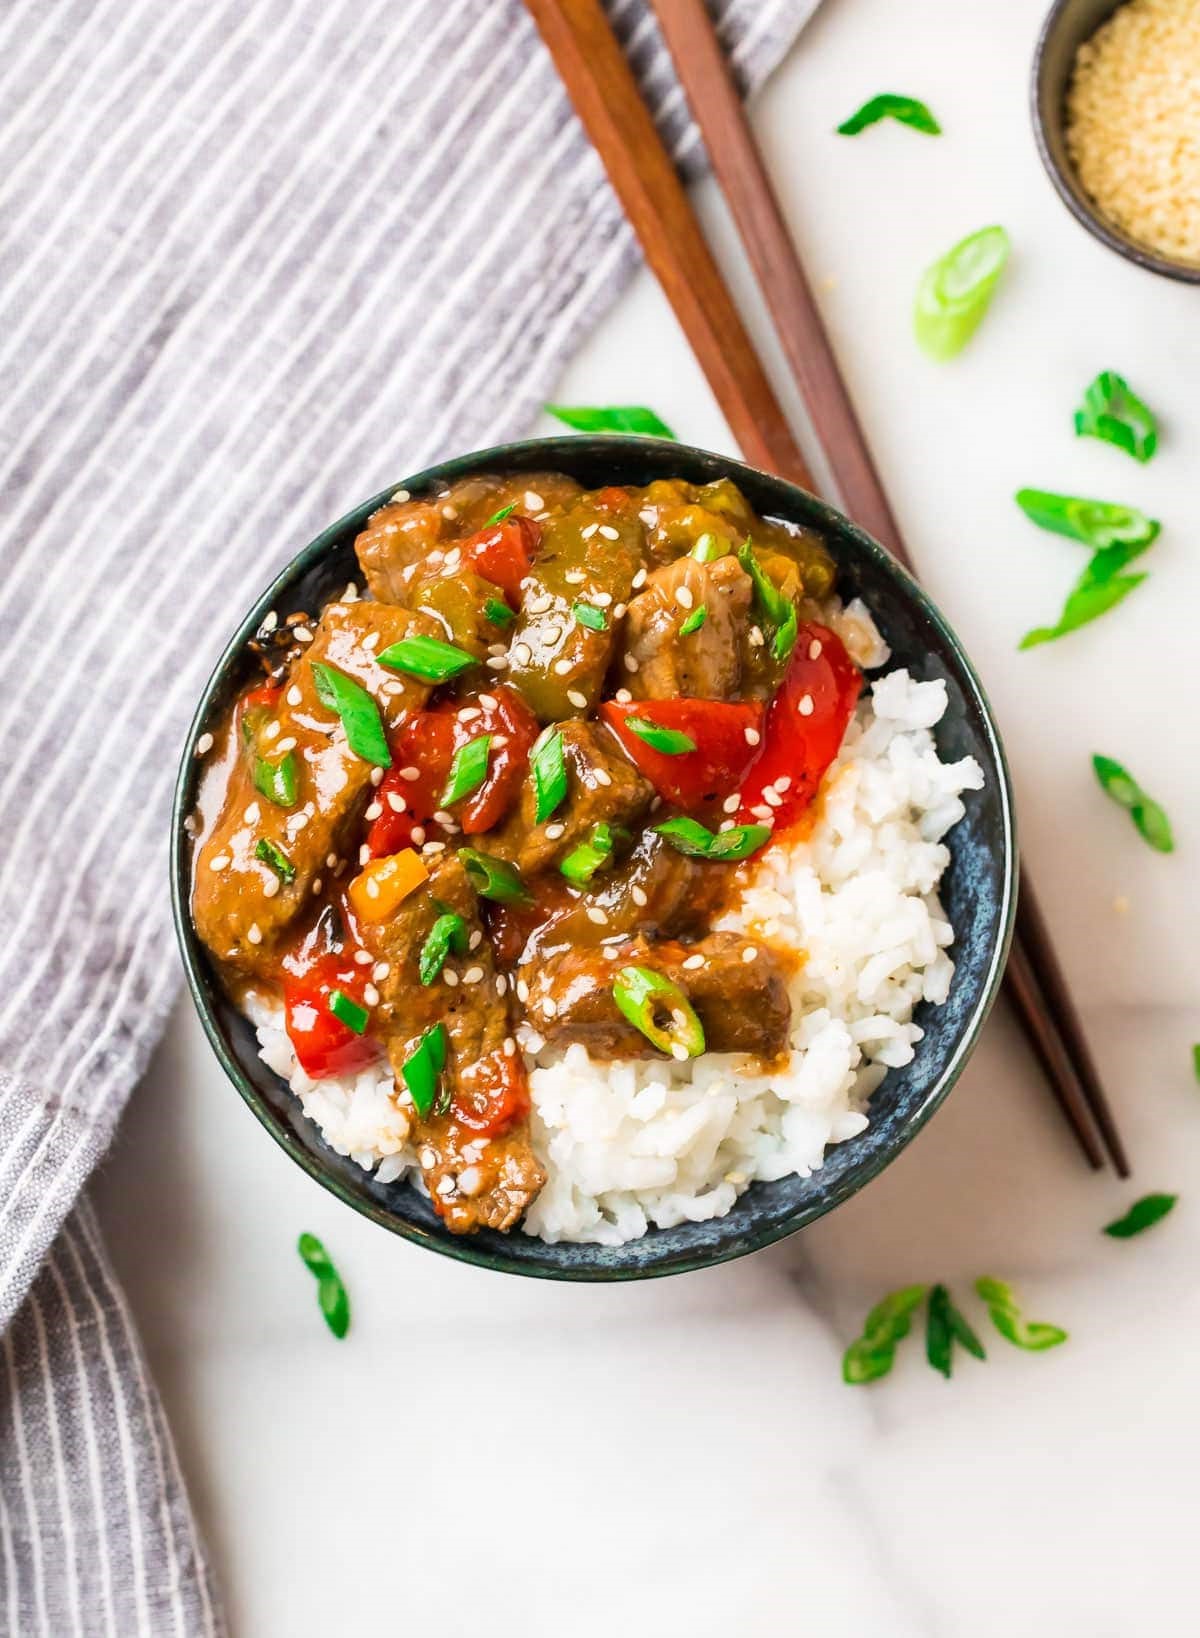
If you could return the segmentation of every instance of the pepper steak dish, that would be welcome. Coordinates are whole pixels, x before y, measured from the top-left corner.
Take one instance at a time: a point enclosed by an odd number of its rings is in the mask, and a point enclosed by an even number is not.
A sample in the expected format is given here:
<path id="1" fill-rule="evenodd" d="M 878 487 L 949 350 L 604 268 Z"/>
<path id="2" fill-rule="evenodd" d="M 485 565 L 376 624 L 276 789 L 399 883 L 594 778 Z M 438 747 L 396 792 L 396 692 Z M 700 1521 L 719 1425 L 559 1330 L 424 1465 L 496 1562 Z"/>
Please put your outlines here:
<path id="1" fill-rule="evenodd" d="M 265 1059 L 287 1077 L 330 1141 L 383 1178 L 412 1175 L 452 1233 L 525 1226 L 547 1238 L 625 1239 L 656 1223 L 726 1211 L 749 1181 L 818 1163 L 824 1144 L 863 1128 L 862 1107 L 899 1041 L 912 1054 L 912 1007 L 948 986 L 950 932 L 934 896 L 946 849 L 920 829 L 939 799 L 952 824 L 975 765 L 946 769 L 931 745 L 929 699 L 904 692 L 889 717 L 878 709 L 879 688 L 938 689 L 895 672 L 876 684 L 874 725 L 860 667 L 887 654 L 865 610 L 841 608 L 833 559 L 817 535 L 756 516 L 729 480 L 583 490 L 570 477 L 550 474 L 471 477 L 422 497 L 398 491 L 355 542 L 363 581 L 323 608 L 264 623 L 253 644 L 261 669 L 210 742 L 192 896 L 193 921 L 228 990 L 258 1026 Z M 841 924 L 827 905 L 809 926 L 792 898 L 798 858 L 835 901 L 846 846 L 878 852 L 892 897 L 860 917 L 920 914 L 928 924 L 888 934 L 897 948 L 882 1001 L 845 999 L 842 969 L 857 983 L 872 954 L 824 949 Z M 907 826 L 900 866 L 883 817 L 861 818 L 862 783 L 905 737 L 925 780 L 886 797 Z M 795 1111 L 833 1085 L 820 1071 L 837 1027 L 851 1049 L 826 1130 L 798 1139 Z M 649 1136 L 663 1122 L 686 1135 L 680 1150 Z M 850 786 L 851 819 L 838 821 L 834 794 Z"/>

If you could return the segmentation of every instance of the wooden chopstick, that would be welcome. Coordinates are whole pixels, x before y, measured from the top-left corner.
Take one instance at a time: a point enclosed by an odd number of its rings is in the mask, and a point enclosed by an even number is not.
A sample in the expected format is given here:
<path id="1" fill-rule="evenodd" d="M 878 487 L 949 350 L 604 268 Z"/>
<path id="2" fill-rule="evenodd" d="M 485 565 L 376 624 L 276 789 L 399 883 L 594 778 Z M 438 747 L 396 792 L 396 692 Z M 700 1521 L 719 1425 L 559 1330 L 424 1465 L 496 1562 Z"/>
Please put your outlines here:
<path id="1" fill-rule="evenodd" d="M 915 571 L 847 391 L 792 238 L 717 35 L 702 0 L 651 0 L 684 90 L 829 465 L 846 511 L 911 570 Z M 1049 1082 L 1092 1165 L 1100 1165 L 1093 1142 L 1082 1138 L 1090 1116 L 1119 1176 L 1130 1175 L 1127 1155 L 1027 871 L 1020 870 L 1015 942 L 1016 966 L 1010 973 L 1009 992 Z"/>
<path id="2" fill-rule="evenodd" d="M 526 0 L 581 118 L 747 460 L 812 490 L 814 481 L 754 349 L 599 0 Z M 684 86 L 760 282 L 848 511 L 906 565 L 912 566 L 862 433 L 712 28 L 698 0 L 654 0 Z M 1094 1118 L 1120 1176 L 1128 1176 L 1128 1163 L 1037 907 L 1023 880 L 1020 910 L 1007 986 L 1034 1051 L 1089 1163 L 1098 1168 L 1104 1160 L 1091 1125 Z"/>

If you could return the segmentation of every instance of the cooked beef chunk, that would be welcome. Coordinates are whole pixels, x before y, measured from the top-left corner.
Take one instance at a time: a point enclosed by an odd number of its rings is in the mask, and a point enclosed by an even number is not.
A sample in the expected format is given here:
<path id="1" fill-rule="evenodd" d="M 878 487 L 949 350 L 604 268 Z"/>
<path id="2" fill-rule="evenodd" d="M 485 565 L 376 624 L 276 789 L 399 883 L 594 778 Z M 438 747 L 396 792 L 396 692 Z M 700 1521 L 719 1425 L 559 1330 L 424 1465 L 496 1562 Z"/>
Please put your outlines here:
<path id="1" fill-rule="evenodd" d="M 469 1232 L 480 1225 L 504 1230 L 516 1220 L 544 1183 L 546 1176 L 529 1143 L 526 1108 L 514 1106 L 514 1122 L 498 1136 L 482 1141 L 475 1120 L 495 1107 L 498 1086 L 524 1090 L 523 1070 L 511 1039 L 507 982 L 496 975 L 491 946 L 484 936 L 475 893 L 457 854 L 432 857 L 428 883 L 403 901 L 387 921 L 362 924 L 363 942 L 388 971 L 375 976 L 380 998 L 373 1023 L 387 1047 L 398 1090 L 404 1087 L 403 1068 L 424 1033 L 439 1021 L 445 1024 L 449 1046 L 441 1085 L 449 1095 L 447 1112 L 414 1117 L 413 1138 L 434 1203 L 453 1232 Z M 438 916 L 448 910 L 464 918 L 468 949 L 449 953 L 441 974 L 429 986 L 420 982 L 419 961 L 423 945 Z"/>
<path id="2" fill-rule="evenodd" d="M 624 676 L 624 684 L 636 698 L 667 699 L 680 697 L 727 700 L 738 696 L 743 650 L 749 637 L 753 582 L 734 556 L 725 556 L 705 564 L 686 556 L 653 571 L 646 586 L 629 604 L 624 637 L 624 653 L 636 662 L 636 669 Z M 704 609 L 703 623 L 684 635 L 680 631 L 688 616 Z"/>
<path id="3" fill-rule="evenodd" d="M 767 946 L 730 933 L 714 933 L 690 946 L 672 942 L 652 944 L 642 938 L 597 949 L 570 949 L 547 960 L 534 962 L 521 973 L 529 987 L 528 1012 L 537 1029 L 554 1043 L 582 1042 L 591 1055 L 600 1059 L 659 1056 L 656 1048 L 621 1014 L 612 996 L 614 976 L 627 964 L 645 966 L 664 975 L 683 990 L 704 1026 L 707 1051 L 744 1053 L 769 1063 L 787 1050 L 791 1013 L 784 973 L 779 960 Z"/>
<path id="4" fill-rule="evenodd" d="M 277 969 L 280 944 L 329 872 L 325 860 L 350 848 L 371 787 L 372 766 L 351 751 L 340 721 L 317 696 L 313 664 L 326 663 L 354 678 L 373 695 L 388 728 L 427 700 L 429 687 L 379 665 L 374 655 L 414 631 L 432 632 L 431 621 L 384 603 L 330 604 L 252 744 L 240 743 L 220 816 L 197 858 L 193 911 L 198 932 L 217 958 L 249 974 Z M 275 803 L 254 786 L 254 759 L 277 766 L 287 758 L 295 771 L 296 801 L 286 806 Z M 270 861 L 272 856 L 292 873 L 286 882 Z"/>
<path id="5" fill-rule="evenodd" d="M 568 785 L 566 798 L 545 822 L 535 823 L 537 794 L 531 779 L 522 786 L 519 806 L 500 828 L 487 836 L 486 850 L 515 864 L 522 874 L 548 869 L 590 836 L 593 826 L 602 819 L 616 826 L 631 826 L 647 808 L 654 796 L 653 788 L 624 756 L 609 730 L 597 722 L 569 721 L 560 725 Z"/>

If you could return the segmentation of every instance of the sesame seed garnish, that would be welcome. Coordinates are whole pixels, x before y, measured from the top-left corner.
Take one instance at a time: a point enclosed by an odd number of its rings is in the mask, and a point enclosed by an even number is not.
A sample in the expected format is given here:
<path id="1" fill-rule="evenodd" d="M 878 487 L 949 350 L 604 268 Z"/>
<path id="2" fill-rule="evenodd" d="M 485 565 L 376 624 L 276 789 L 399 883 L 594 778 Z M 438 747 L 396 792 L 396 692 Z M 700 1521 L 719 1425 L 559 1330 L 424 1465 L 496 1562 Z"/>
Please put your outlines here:
<path id="1" fill-rule="evenodd" d="M 590 539 L 596 532 L 599 527 L 598 523 L 594 523 L 587 525 L 584 529 L 580 531 L 580 538 L 584 540 Z"/>
<path id="2" fill-rule="evenodd" d="M 284 754 L 295 749 L 297 745 L 297 739 L 293 736 L 289 736 L 279 740 L 276 746 L 277 751 Z"/>
<path id="3" fill-rule="evenodd" d="M 694 603 L 694 596 L 690 588 L 685 585 L 681 585 L 675 589 L 674 597 L 677 603 L 685 609 L 691 609 Z"/>
<path id="4" fill-rule="evenodd" d="M 624 657 L 624 665 L 626 670 L 632 674 L 636 673 L 639 668 L 639 663 L 635 657 L 630 653 L 626 653 Z"/>
<path id="5" fill-rule="evenodd" d="M 291 706 L 295 707 L 302 703 L 302 692 L 298 686 L 292 685 L 287 691 L 285 698 L 287 703 Z"/>
<path id="6" fill-rule="evenodd" d="M 448 1174 L 444 1174 L 438 1181 L 436 1185 L 436 1193 L 440 1196 L 444 1197 L 453 1194 L 456 1186 L 454 1177 Z"/>
<path id="7" fill-rule="evenodd" d="M 782 801 L 781 797 L 772 784 L 764 788 L 763 795 L 765 803 L 770 807 L 779 807 Z"/>
<path id="8" fill-rule="evenodd" d="M 422 1167 L 427 1169 L 432 1167 L 436 1164 L 437 1156 L 435 1151 L 431 1148 L 426 1147 L 420 1151 L 419 1157 Z"/>
<path id="9" fill-rule="evenodd" d="M 372 960 L 370 952 L 361 949 L 354 952 L 353 958 L 356 964 L 365 966 L 371 964 Z"/>
<path id="10" fill-rule="evenodd" d="M 631 896 L 636 904 L 640 907 L 645 907 L 648 902 L 648 896 L 643 888 L 634 884 L 631 888 Z"/>
<path id="11" fill-rule="evenodd" d="M 502 1048 L 504 1055 L 511 1058 L 515 1055 L 516 1049 L 516 1043 L 513 1037 L 509 1036 L 504 1039 Z"/>
<path id="12" fill-rule="evenodd" d="M 472 951 L 479 947 L 483 937 L 481 929 L 474 929 L 469 936 L 468 944 L 468 948 Z"/>
<path id="13" fill-rule="evenodd" d="M 498 997 L 503 997 L 507 989 L 507 980 L 505 974 L 501 973 L 496 975 L 495 980 L 496 993 Z"/>
<path id="14" fill-rule="evenodd" d="M 704 966 L 704 957 L 699 954 L 695 954 L 686 958 L 682 964 L 683 968 L 690 970 L 695 970 Z"/>
<path id="15" fill-rule="evenodd" d="M 305 644 L 313 642 L 313 632 L 306 626 L 298 625 L 293 628 L 293 635 L 299 641 Z"/>
<path id="16" fill-rule="evenodd" d="M 451 504 L 447 503 L 440 508 L 442 516 L 446 519 L 452 521 L 458 518 L 458 511 L 456 507 Z"/>
<path id="17" fill-rule="evenodd" d="M 278 722 L 270 722 L 263 731 L 263 738 L 266 740 L 273 740 L 279 736 L 280 728 Z"/>
<path id="18" fill-rule="evenodd" d="M 260 806 L 257 802 L 253 802 L 247 806 L 244 812 L 244 821 L 248 824 L 253 824 L 257 823 L 261 815 L 261 810 Z"/>
<path id="19" fill-rule="evenodd" d="M 588 704 L 587 697 L 580 690 L 572 689 L 567 691 L 567 698 L 569 703 L 579 709 L 586 709 Z"/>
<path id="20" fill-rule="evenodd" d="M 557 1007 L 555 1002 L 548 997 L 542 1001 L 541 1008 L 543 1015 L 547 1018 L 554 1018 L 557 1014 Z"/>
<path id="21" fill-rule="evenodd" d="M 464 984 L 474 984 L 480 981 L 484 977 L 483 967 L 475 965 L 466 970 L 461 977 Z"/>
<path id="22" fill-rule="evenodd" d="M 648 527 L 654 526 L 657 521 L 657 509 L 651 505 L 640 510 L 639 514 L 639 519 Z"/>
<path id="23" fill-rule="evenodd" d="M 568 570 L 564 576 L 564 580 L 569 584 L 576 585 L 585 583 L 586 577 L 585 573 L 581 570 Z"/>
<path id="24" fill-rule="evenodd" d="M 342 595 L 342 601 L 346 603 L 353 603 L 358 601 L 359 595 L 357 585 L 351 580 L 346 586 Z"/>
<path id="25" fill-rule="evenodd" d="M 531 512 L 538 512 L 542 510 L 545 504 L 543 496 L 536 491 L 526 490 L 524 497 L 524 504 L 526 509 Z"/>
<path id="26" fill-rule="evenodd" d="M 731 817 L 721 821 L 718 827 L 718 832 L 726 832 L 735 828 L 734 821 Z"/>
<path id="27" fill-rule="evenodd" d="M 481 693 L 478 697 L 479 702 L 482 707 L 488 710 L 495 710 L 499 707 L 499 702 L 496 696 L 489 693 Z"/>
<path id="28" fill-rule="evenodd" d="M 613 541 L 619 540 L 620 536 L 619 531 L 610 525 L 604 524 L 599 526 L 599 534 L 604 538 Z"/>
<path id="29" fill-rule="evenodd" d="M 607 925 L 608 921 L 608 915 L 600 906 L 588 906 L 586 912 L 587 918 L 594 923 L 598 925 Z"/>
<path id="30" fill-rule="evenodd" d="M 808 650 L 808 659 L 814 660 L 818 658 L 822 651 L 822 645 L 821 641 L 817 639 L 813 639 L 810 643 Z"/>
<path id="31" fill-rule="evenodd" d="M 506 645 L 502 642 L 499 642 L 488 645 L 487 652 L 490 655 L 497 655 L 506 653 Z"/>
<path id="32" fill-rule="evenodd" d="M 408 501 L 411 497 L 410 491 L 402 488 L 394 492 L 391 497 L 392 503 L 403 503 Z"/>
<path id="33" fill-rule="evenodd" d="M 381 635 L 379 632 L 373 632 L 363 639 L 362 646 L 365 651 L 370 652 L 374 652 L 379 643 Z"/>
<path id="34" fill-rule="evenodd" d="M 624 617 L 627 611 L 627 605 L 622 602 L 615 604 L 613 611 L 613 618 L 619 620 Z"/>
<path id="35" fill-rule="evenodd" d="M 752 963 L 757 957 L 758 951 L 755 946 L 751 945 L 746 947 L 742 954 L 742 961 L 747 964 Z"/>
<path id="36" fill-rule="evenodd" d="M 764 803 L 755 806 L 751 808 L 751 812 L 755 817 L 764 821 L 773 820 L 773 814 L 771 808 Z"/>
<path id="37" fill-rule="evenodd" d="M 671 1048 L 672 1055 L 677 1061 L 686 1062 L 690 1056 L 686 1047 L 681 1043 L 674 1043 Z"/>
<path id="38" fill-rule="evenodd" d="M 554 841 L 560 839 L 565 831 L 565 825 L 559 822 L 552 822 L 545 827 L 545 835 L 547 840 Z"/>
<path id="39" fill-rule="evenodd" d="M 417 847 L 421 847 L 425 843 L 427 834 L 426 829 L 422 826 L 414 826 L 411 833 L 411 840 Z"/>
<path id="40" fill-rule="evenodd" d="M 616 690 L 614 697 L 616 702 L 623 704 L 631 703 L 633 697 L 631 693 L 628 689 L 623 688 Z"/>
<path id="41" fill-rule="evenodd" d="M 422 847 L 422 851 L 423 855 L 433 856 L 445 852 L 446 848 L 445 842 L 438 840 L 431 840 L 424 843 Z"/>
<path id="42" fill-rule="evenodd" d="M 322 889 L 323 883 L 322 878 L 318 876 L 311 882 L 311 891 L 314 896 L 318 895 Z"/>
<path id="43" fill-rule="evenodd" d="M 456 714 L 459 722 L 466 723 L 472 721 L 481 716 L 482 712 L 478 706 L 469 706 L 461 708 Z"/>
<path id="44" fill-rule="evenodd" d="M 759 731 L 751 726 L 744 729 L 744 737 L 747 744 L 751 746 L 757 746 L 760 742 L 761 736 Z"/>
<path id="45" fill-rule="evenodd" d="M 542 594 L 529 600 L 528 607 L 528 612 L 532 614 L 541 614 L 550 610 L 555 602 L 552 594 Z"/>
<path id="46" fill-rule="evenodd" d="M 391 970 L 390 963 L 382 961 L 375 964 L 372 970 L 372 978 L 377 983 L 383 982 L 389 975 Z"/>
<path id="47" fill-rule="evenodd" d="M 195 747 L 195 754 L 198 756 L 204 756 L 211 749 L 214 742 L 213 736 L 210 732 L 206 732 L 197 739 Z"/>
<path id="48" fill-rule="evenodd" d="M 526 665 L 532 660 L 532 651 L 529 645 L 523 642 L 515 644 L 512 650 L 512 658 L 518 665 Z"/>
<path id="49" fill-rule="evenodd" d="M 573 668 L 573 662 L 569 659 L 563 658 L 558 660 L 554 664 L 554 669 L 556 674 L 563 675 L 569 674 Z"/>
<path id="50" fill-rule="evenodd" d="M 529 990 L 527 982 L 523 979 L 519 979 L 516 984 L 516 992 L 519 1000 L 523 1003 L 527 1003 L 529 999 Z"/>
<path id="51" fill-rule="evenodd" d="M 749 639 L 751 646 L 762 646 L 764 642 L 764 637 L 760 627 L 756 625 L 752 625 L 749 630 Z"/>
<path id="52" fill-rule="evenodd" d="M 725 799 L 722 805 L 723 811 L 728 814 L 735 813 L 740 805 L 740 794 L 734 793 Z"/>
<path id="53" fill-rule="evenodd" d="M 378 898 L 380 893 L 379 881 L 373 876 L 367 878 L 365 885 L 365 891 L 367 896 L 373 899 Z"/>
<path id="54" fill-rule="evenodd" d="M 370 781 L 373 786 L 378 787 L 381 783 L 383 779 L 385 770 L 381 767 L 377 766 L 371 769 L 370 776 Z"/>
<path id="55" fill-rule="evenodd" d="M 275 630 L 278 624 L 278 613 L 274 610 L 270 610 L 264 617 L 259 629 L 263 633 L 269 633 Z"/>
<path id="56" fill-rule="evenodd" d="M 398 814 L 403 814 L 406 810 L 406 804 L 402 796 L 395 792 L 388 792 L 386 798 L 388 805 L 392 811 Z"/>
<path id="57" fill-rule="evenodd" d="M 358 857 L 359 865 L 365 865 L 370 861 L 371 855 L 371 848 L 365 843 L 360 846 Z"/>
<path id="58" fill-rule="evenodd" d="M 408 782 L 414 782 L 420 778 L 420 770 L 412 766 L 407 766 L 399 769 L 399 777 Z"/>
<path id="59" fill-rule="evenodd" d="M 791 786 L 793 782 L 791 776 L 781 775 L 775 781 L 775 789 L 781 793 L 786 792 Z"/>
<path id="60" fill-rule="evenodd" d="M 601 591 L 592 594 L 590 600 L 593 605 L 600 608 L 607 608 L 613 603 L 612 594 L 605 591 Z"/>
<path id="61" fill-rule="evenodd" d="M 800 700 L 798 706 L 799 714 L 803 716 L 809 716 L 813 714 L 814 708 L 814 703 L 811 695 L 806 693 Z"/>
<path id="62" fill-rule="evenodd" d="M 231 861 L 229 856 L 224 853 L 215 857 L 209 861 L 209 869 L 214 872 L 220 872 L 228 868 Z"/>
<path id="63" fill-rule="evenodd" d="M 262 890 L 264 898 L 272 898 L 278 893 L 281 885 L 278 877 L 274 875 L 269 875 L 262 885 Z"/>
<path id="64" fill-rule="evenodd" d="M 368 806 L 365 811 L 365 818 L 370 821 L 379 818 L 382 814 L 383 810 L 381 802 L 375 801 Z"/>
<path id="65" fill-rule="evenodd" d="M 252 923 L 247 931 L 247 941 L 253 945 L 257 945 L 261 944 L 263 935 L 257 923 Z"/>
<path id="66" fill-rule="evenodd" d="M 490 656 L 485 662 L 486 666 L 494 671 L 502 671 L 507 668 L 509 663 L 507 655 L 503 654 Z"/>
<path id="67" fill-rule="evenodd" d="M 633 589 L 639 589 L 645 585 L 647 580 L 647 570 L 643 567 L 636 572 L 631 583 Z"/>
<path id="68" fill-rule="evenodd" d="M 459 982 L 459 974 L 452 968 L 447 966 L 443 968 L 442 978 L 447 986 L 453 988 L 458 986 Z"/>
<path id="69" fill-rule="evenodd" d="M 443 809 L 439 809 L 433 815 L 434 821 L 443 826 L 454 823 L 453 816 L 447 811 Z"/>

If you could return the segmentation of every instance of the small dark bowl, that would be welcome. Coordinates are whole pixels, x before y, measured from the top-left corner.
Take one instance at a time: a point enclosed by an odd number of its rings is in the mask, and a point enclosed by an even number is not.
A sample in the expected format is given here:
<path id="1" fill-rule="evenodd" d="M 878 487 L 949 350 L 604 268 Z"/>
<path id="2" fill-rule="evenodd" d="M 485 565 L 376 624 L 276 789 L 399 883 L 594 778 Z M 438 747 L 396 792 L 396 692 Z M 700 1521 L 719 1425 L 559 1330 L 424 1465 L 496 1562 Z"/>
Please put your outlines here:
<path id="1" fill-rule="evenodd" d="M 1078 49 L 1117 8 L 1124 0 L 1056 0 L 1041 29 L 1032 66 L 1031 109 L 1036 142 L 1044 167 L 1061 198 L 1078 221 L 1100 241 L 1139 266 L 1177 281 L 1200 283 L 1200 267 L 1171 260 L 1129 236 L 1106 217 L 1082 187 L 1072 165 L 1066 142 L 1066 99 L 1075 56 Z"/>
<path id="2" fill-rule="evenodd" d="M 304 548 L 248 613 L 220 660 L 195 711 L 178 778 L 172 821 L 172 890 L 174 917 L 190 988 L 213 1050 L 251 1110 L 288 1154 L 322 1185 L 365 1215 L 422 1246 L 494 1269 L 557 1279 L 608 1280 L 649 1277 L 690 1270 L 745 1254 L 788 1235 L 836 1206 L 882 1170 L 923 1126 L 956 1082 L 994 999 L 1005 962 L 1015 903 L 1016 854 L 1009 778 L 997 730 L 978 680 L 958 641 L 932 603 L 885 551 L 835 510 L 793 485 L 701 449 L 651 438 L 575 436 L 513 444 L 452 460 L 393 485 L 352 511 Z M 192 846 L 183 824 L 196 803 L 199 769 L 193 747 L 200 734 L 213 728 L 255 669 L 246 645 L 268 611 L 312 610 L 357 575 L 352 542 L 367 518 L 399 486 L 419 494 L 436 481 L 451 482 L 473 471 L 563 470 L 589 488 L 677 477 L 699 482 L 730 476 L 758 512 L 821 530 L 839 563 L 839 590 L 866 600 L 893 651 L 893 660 L 923 679 L 944 678 L 950 705 L 935 734 L 943 757 L 974 756 L 984 768 L 986 788 L 967 799 L 967 815 L 948 837 L 952 858 L 941 894 L 956 929 L 956 975 L 946 1004 L 917 1010 L 926 1034 L 911 1065 L 888 1074 L 872 1101 L 870 1128 L 832 1150 L 816 1174 L 751 1186 L 725 1218 L 659 1230 L 618 1248 L 542 1242 L 519 1232 L 459 1238 L 447 1233 L 421 1193 L 404 1183 L 382 1185 L 327 1145 L 284 1084 L 259 1060 L 253 1029 L 227 1000 L 193 928 L 189 912 Z"/>

